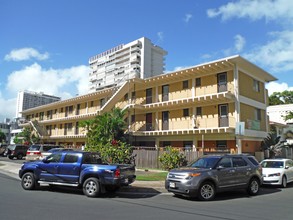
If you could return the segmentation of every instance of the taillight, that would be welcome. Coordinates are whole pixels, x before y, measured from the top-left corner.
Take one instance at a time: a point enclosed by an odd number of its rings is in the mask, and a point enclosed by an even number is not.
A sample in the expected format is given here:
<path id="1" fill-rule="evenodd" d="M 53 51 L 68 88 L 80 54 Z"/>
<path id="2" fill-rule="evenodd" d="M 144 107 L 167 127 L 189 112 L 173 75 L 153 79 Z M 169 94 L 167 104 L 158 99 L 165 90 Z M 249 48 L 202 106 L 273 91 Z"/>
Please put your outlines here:
<path id="1" fill-rule="evenodd" d="M 119 178 L 120 176 L 120 169 L 116 169 L 115 172 L 114 177 Z"/>

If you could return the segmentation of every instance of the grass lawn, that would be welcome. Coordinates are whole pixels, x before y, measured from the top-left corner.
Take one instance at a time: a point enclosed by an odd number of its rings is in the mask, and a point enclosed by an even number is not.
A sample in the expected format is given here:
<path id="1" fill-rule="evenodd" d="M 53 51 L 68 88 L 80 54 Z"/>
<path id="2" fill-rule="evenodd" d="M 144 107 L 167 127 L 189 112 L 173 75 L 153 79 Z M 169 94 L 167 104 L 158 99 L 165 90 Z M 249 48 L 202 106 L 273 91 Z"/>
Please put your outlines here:
<path id="1" fill-rule="evenodd" d="M 166 178 L 168 172 L 166 171 L 159 172 L 149 171 L 137 171 L 136 174 L 137 175 L 136 180 L 141 181 L 164 181 Z"/>

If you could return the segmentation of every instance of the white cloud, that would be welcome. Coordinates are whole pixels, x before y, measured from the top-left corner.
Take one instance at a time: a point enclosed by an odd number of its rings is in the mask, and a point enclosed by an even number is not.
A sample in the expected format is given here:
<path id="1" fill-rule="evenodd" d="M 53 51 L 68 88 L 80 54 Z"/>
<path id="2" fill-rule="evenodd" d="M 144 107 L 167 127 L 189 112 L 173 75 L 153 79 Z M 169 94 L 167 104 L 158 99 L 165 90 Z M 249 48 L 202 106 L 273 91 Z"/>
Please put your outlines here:
<path id="1" fill-rule="evenodd" d="M 163 32 L 158 32 L 157 35 L 158 36 L 158 40 L 159 42 L 163 41 L 164 37 Z"/>
<path id="2" fill-rule="evenodd" d="M 285 71 L 293 71 L 293 31 L 282 31 L 284 32 L 279 32 L 269 33 L 274 38 L 265 44 L 266 45 L 261 45 L 256 47 L 251 51 L 244 56 L 254 62 L 270 67 L 274 73 Z"/>
<path id="3" fill-rule="evenodd" d="M 275 92 L 282 92 L 286 90 L 291 91 L 293 91 L 293 87 L 289 87 L 287 83 L 279 83 L 275 82 L 271 82 L 266 85 L 266 89 L 268 89 L 268 94 L 269 96 L 273 94 Z"/>
<path id="4" fill-rule="evenodd" d="M 33 58 L 37 59 L 38 60 L 45 60 L 49 58 L 49 53 L 47 52 L 43 53 L 43 54 L 36 50 L 37 49 L 31 48 L 22 48 L 20 49 L 16 49 L 12 50 L 9 54 L 5 55 L 5 58 L 3 58 L 7 61 L 20 61 L 29 60 Z"/>
<path id="5" fill-rule="evenodd" d="M 10 99 L 5 99 L 2 95 L 0 91 L 0 104 L 1 108 L 0 115 L 0 119 L 3 120 L 5 118 L 10 118 L 10 119 L 15 117 L 16 113 L 16 98 Z"/>
<path id="6" fill-rule="evenodd" d="M 207 11 L 207 15 L 212 18 L 220 15 L 222 20 L 226 20 L 230 19 L 234 17 L 243 18 L 248 18 L 252 20 L 258 20 L 263 18 L 268 21 L 273 20 L 277 20 L 284 24 L 287 22 L 292 22 L 293 14 L 293 1 L 289 0 L 241 0 L 235 1 L 222 6 L 217 9 L 210 9 Z"/>
<path id="7" fill-rule="evenodd" d="M 88 74 L 90 70 L 88 66 L 79 66 L 73 67 L 66 69 L 43 69 L 39 64 L 35 63 L 30 66 L 28 66 L 20 70 L 15 71 L 8 76 L 7 89 L 11 92 L 16 93 L 21 90 L 26 90 L 39 92 L 43 92 L 47 94 L 55 95 L 60 96 L 63 98 L 69 98 L 68 91 L 69 90 L 80 95 L 87 93 L 88 89 Z M 72 97 L 76 94 L 71 94 Z"/>
<path id="8" fill-rule="evenodd" d="M 239 35 L 237 35 L 234 37 L 235 41 L 235 46 L 234 44 L 235 49 L 237 52 L 241 52 L 243 49 L 245 45 L 246 41 L 244 37 L 238 34 Z"/>
<path id="9" fill-rule="evenodd" d="M 191 15 L 193 14 L 185 14 L 184 22 L 188 23 L 193 16 Z"/>

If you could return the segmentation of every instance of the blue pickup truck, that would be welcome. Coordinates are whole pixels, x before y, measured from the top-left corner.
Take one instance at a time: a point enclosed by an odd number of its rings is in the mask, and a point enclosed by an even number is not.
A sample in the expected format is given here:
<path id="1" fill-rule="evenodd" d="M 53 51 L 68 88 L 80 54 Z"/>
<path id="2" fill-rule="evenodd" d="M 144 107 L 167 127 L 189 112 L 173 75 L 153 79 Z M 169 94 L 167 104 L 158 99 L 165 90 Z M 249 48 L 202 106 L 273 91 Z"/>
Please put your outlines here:
<path id="1" fill-rule="evenodd" d="M 126 186 L 135 181 L 135 166 L 130 164 L 111 164 L 103 163 L 99 153 L 89 152 L 66 151 L 64 152 L 60 152 L 54 153 L 42 160 L 38 161 L 24 163 L 19 171 L 19 175 L 23 189 L 28 190 L 33 190 L 41 184 L 49 184 L 49 186 L 53 186 L 57 185 L 62 186 L 69 186 L 82 188 L 85 195 L 89 197 L 98 197 L 102 192 L 118 190 L 121 186 Z"/>

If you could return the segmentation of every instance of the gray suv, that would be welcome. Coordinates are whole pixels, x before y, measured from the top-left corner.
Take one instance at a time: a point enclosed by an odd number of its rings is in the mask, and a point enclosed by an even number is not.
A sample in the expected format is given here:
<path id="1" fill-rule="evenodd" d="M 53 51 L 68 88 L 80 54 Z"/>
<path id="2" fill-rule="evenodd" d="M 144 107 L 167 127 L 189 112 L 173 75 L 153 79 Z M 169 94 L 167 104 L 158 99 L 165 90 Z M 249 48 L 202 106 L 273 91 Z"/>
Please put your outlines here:
<path id="1" fill-rule="evenodd" d="M 262 170 L 261 166 L 253 156 L 242 154 L 229 154 L 227 155 L 222 155 L 216 156 L 212 155 L 200 157 L 197 160 L 186 167 L 179 168 L 171 170 L 168 174 L 165 183 L 165 188 L 176 195 L 181 195 L 191 197 L 197 197 L 201 200 L 205 200 L 206 201 L 214 199 L 216 192 L 225 191 L 229 191 L 237 189 L 245 189 L 251 195 L 257 195 L 262 182 Z"/>

